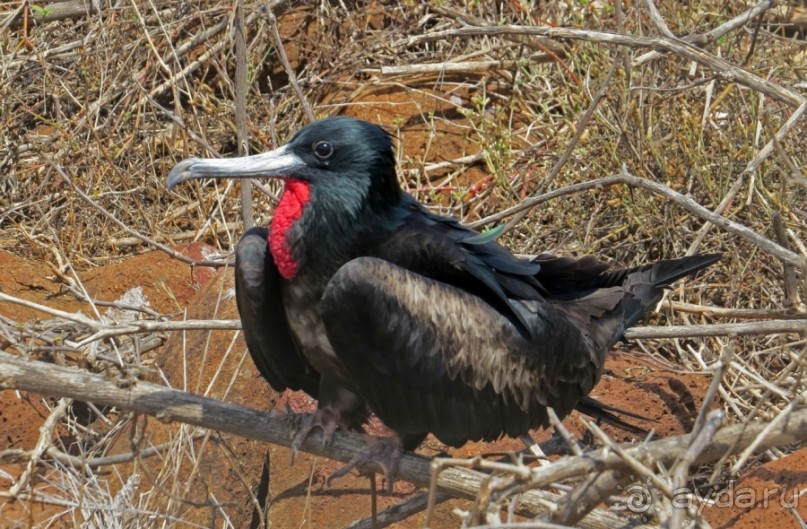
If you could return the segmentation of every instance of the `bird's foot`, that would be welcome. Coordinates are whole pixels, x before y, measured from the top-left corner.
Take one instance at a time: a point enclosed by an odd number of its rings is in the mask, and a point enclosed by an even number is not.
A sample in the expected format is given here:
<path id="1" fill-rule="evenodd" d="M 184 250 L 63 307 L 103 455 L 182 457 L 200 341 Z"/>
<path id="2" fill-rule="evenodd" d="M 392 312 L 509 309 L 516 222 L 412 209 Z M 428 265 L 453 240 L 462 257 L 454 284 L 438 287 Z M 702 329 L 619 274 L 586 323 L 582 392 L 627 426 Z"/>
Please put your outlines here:
<path id="1" fill-rule="evenodd" d="M 322 446 L 328 445 L 339 425 L 339 417 L 337 412 L 328 408 L 320 408 L 314 413 L 295 414 L 297 423 L 296 425 L 292 426 L 292 430 L 296 432 L 291 446 L 292 452 L 292 462 L 307 436 L 316 428 L 318 427 L 323 431 Z"/>
<path id="2" fill-rule="evenodd" d="M 356 455 L 343 467 L 329 475 L 326 480 L 326 485 L 330 486 L 332 480 L 343 477 L 354 468 L 374 463 L 383 469 L 387 492 L 391 494 L 397 474 L 398 468 L 403 452 L 403 446 L 399 437 L 397 435 L 390 437 L 378 437 L 368 436 L 368 445 Z"/>

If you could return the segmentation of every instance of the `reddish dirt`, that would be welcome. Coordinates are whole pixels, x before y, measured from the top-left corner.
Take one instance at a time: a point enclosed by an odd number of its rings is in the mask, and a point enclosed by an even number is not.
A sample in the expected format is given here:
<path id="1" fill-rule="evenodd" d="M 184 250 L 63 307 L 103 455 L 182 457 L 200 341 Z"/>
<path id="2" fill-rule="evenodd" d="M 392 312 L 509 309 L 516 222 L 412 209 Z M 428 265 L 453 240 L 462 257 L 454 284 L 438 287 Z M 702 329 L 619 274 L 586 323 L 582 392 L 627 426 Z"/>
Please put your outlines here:
<path id="1" fill-rule="evenodd" d="M 94 299 L 105 301 L 115 301 L 131 288 L 142 287 L 151 308 L 164 313 L 178 312 L 185 308 L 196 295 L 201 285 L 212 277 L 214 272 L 208 268 L 198 267 L 194 269 L 159 252 L 149 253 L 131 257 L 120 262 L 80 273 L 83 284 Z M 89 305 L 78 301 L 63 286 L 47 263 L 28 260 L 0 249 L 0 291 L 13 296 L 68 312 L 89 311 Z M 48 415 L 47 403 L 54 400 L 25 392 L 0 391 L 0 451 L 10 449 L 32 449 L 37 442 L 40 427 Z M 4 529 L 10 521 L 41 520 L 64 509 L 33 503 L 8 502 L 0 498 L 0 529 Z M 19 322 L 50 318 L 37 310 L 10 303 L 0 303 L 0 314 Z M 192 258 L 201 258 L 202 244 L 196 243 L 176 248 Z M 16 479 L 25 467 L 16 464 L 0 465 L 0 469 Z M 0 477 L 0 489 L 7 489 L 10 483 Z"/>
<path id="2" fill-rule="evenodd" d="M 807 514 L 807 495 L 805 485 L 807 481 L 807 449 L 801 449 L 781 459 L 762 465 L 739 479 L 730 487 L 715 497 L 715 504 L 704 509 L 703 514 L 714 529 L 753 529 L 761 527 L 783 529 L 803 529 Z"/>

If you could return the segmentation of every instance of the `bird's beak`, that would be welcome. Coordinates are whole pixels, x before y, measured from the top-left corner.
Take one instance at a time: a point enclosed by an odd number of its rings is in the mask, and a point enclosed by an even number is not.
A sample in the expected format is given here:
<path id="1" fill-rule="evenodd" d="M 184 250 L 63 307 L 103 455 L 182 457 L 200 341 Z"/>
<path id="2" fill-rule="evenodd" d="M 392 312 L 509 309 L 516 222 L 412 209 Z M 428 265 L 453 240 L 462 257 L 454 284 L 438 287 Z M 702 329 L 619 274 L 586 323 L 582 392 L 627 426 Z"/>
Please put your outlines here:
<path id="1" fill-rule="evenodd" d="M 167 184 L 168 189 L 186 180 L 204 178 L 239 178 L 282 177 L 291 175 L 306 163 L 285 146 L 265 153 L 245 157 L 212 159 L 192 158 L 181 161 L 170 171 Z"/>

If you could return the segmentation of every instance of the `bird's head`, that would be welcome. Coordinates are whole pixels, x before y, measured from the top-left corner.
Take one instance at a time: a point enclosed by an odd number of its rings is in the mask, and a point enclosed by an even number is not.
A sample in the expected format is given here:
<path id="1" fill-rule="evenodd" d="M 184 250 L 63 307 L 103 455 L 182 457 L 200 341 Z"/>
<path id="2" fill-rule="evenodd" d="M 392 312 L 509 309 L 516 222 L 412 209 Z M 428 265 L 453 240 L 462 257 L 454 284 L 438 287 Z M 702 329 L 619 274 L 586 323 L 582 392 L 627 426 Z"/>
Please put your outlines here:
<path id="1" fill-rule="evenodd" d="M 286 145 L 265 153 L 240 158 L 220 159 L 191 158 L 178 163 L 170 172 L 167 184 L 169 188 L 186 180 L 204 178 L 274 178 L 304 182 L 317 196 L 318 202 L 330 205 L 332 209 L 343 208 L 355 215 L 362 206 L 376 211 L 399 202 L 401 191 L 396 177 L 391 137 L 382 127 L 347 117 L 332 117 L 311 123 L 297 132 Z"/>

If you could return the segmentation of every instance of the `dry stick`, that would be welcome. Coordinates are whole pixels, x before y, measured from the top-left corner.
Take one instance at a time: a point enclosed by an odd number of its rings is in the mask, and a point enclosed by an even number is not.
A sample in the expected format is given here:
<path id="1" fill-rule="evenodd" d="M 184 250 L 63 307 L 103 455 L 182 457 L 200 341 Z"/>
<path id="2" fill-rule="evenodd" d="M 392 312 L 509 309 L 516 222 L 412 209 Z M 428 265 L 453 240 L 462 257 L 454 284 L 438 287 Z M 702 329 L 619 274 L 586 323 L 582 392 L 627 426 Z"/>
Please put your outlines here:
<path id="1" fill-rule="evenodd" d="M 736 17 L 703 34 L 695 34 L 684 37 L 680 40 L 697 45 L 705 45 L 715 41 L 720 37 L 744 25 L 771 8 L 777 3 L 777 0 L 763 0 Z M 636 58 L 633 62 L 633 66 L 639 66 L 661 55 L 659 51 L 650 51 Z"/>
<path id="2" fill-rule="evenodd" d="M 174 448 L 176 443 L 171 441 L 140 450 L 136 453 L 130 452 L 106 456 L 88 458 L 71 455 L 63 452 L 52 446 L 46 450 L 45 454 L 60 463 L 77 468 L 93 468 L 126 463 L 138 459 L 148 458 Z M 31 459 L 35 456 L 33 450 L 10 449 L 0 451 L 0 462 L 7 462 L 11 463 Z M 192 440 L 202 439 L 205 435 L 198 433 L 191 436 Z"/>
<path id="3" fill-rule="evenodd" d="M 56 351 L 61 352 L 84 354 L 85 351 L 77 347 L 73 341 L 61 339 L 59 341 L 61 345 L 53 345 L 58 342 L 46 331 L 43 335 L 24 326 L 22 331 L 14 324 L 14 336 L 29 336 L 31 340 L 20 344 L 5 327 L 7 325 L 5 321 L 0 321 L 0 336 L 9 341 L 6 349 L 13 348 L 24 354 L 29 354 L 43 351 L 48 352 Z M 155 334 L 135 338 L 117 346 L 120 358 L 136 352 L 141 355 L 162 346 L 165 342 L 165 337 Z M 106 362 L 122 369 L 126 367 L 117 357 L 112 357 L 101 351 L 92 350 L 85 356 L 89 361 L 97 360 Z M 36 339 L 52 345 L 47 346 L 40 346 L 32 345 Z"/>
<path id="4" fill-rule="evenodd" d="M 52 431 L 58 422 L 63 418 L 73 401 L 68 398 L 61 398 L 59 404 L 50 414 L 40 429 L 40 434 L 36 445 L 23 473 L 14 485 L 10 488 L 9 492 L 12 497 L 17 497 L 24 488 L 28 485 L 35 467 L 37 466 L 39 460 L 48 449 L 52 447 Z"/>
<path id="5" fill-rule="evenodd" d="M 612 495 L 616 491 L 628 484 L 634 478 L 624 469 L 612 469 L 591 475 L 585 479 L 559 501 L 557 510 L 550 514 L 549 518 L 552 522 L 568 526 L 572 526 Z"/>
<path id="6" fill-rule="evenodd" d="M 672 470 L 673 493 L 672 512 L 668 528 L 675 529 L 684 527 L 684 516 L 688 511 L 680 507 L 679 495 L 680 491 L 686 491 L 690 468 L 697 457 L 711 441 L 725 418 L 723 410 L 713 410 L 708 414 L 702 427 L 699 431 L 693 431 L 690 445 Z"/>
<path id="7" fill-rule="evenodd" d="M 631 340 L 658 338 L 708 337 L 738 335 L 758 335 L 796 333 L 802 333 L 807 332 L 807 320 L 800 319 L 796 320 L 767 320 L 750 323 L 719 324 L 713 325 L 689 325 L 662 327 L 639 327 L 628 329 L 623 338 Z"/>
<path id="8" fill-rule="evenodd" d="M 3 74 L 8 69 L 18 67 L 27 62 L 37 62 L 48 59 L 53 60 L 57 59 L 62 60 L 79 55 L 75 50 L 84 47 L 83 53 L 92 54 L 97 51 L 88 45 L 84 38 L 66 43 L 52 47 L 42 51 L 37 50 L 36 52 L 29 55 L 20 55 L 19 58 L 4 62 L 3 67 Z M 23 144 L 16 148 L 19 153 L 26 152 Z M 2 23 L 0 23 L 0 30 L 2 30 Z"/>
<path id="9" fill-rule="evenodd" d="M 63 311 L 57 309 L 19 298 L 6 294 L 0 291 L 0 302 L 5 301 L 44 312 L 53 316 L 74 322 L 88 327 L 94 330 L 100 329 L 102 325 L 101 323 L 85 316 L 79 313 L 71 313 Z"/>
<path id="10" fill-rule="evenodd" d="M 716 307 L 668 300 L 662 305 L 675 312 L 686 312 L 699 314 L 714 318 L 725 318 L 748 319 L 762 320 L 769 319 L 807 319 L 807 313 L 801 312 L 796 312 L 792 309 L 742 309 L 723 307 Z"/>
<path id="11" fill-rule="evenodd" d="M 77 399 L 151 415 L 163 421 L 178 421 L 288 447 L 292 439 L 284 419 L 270 417 L 267 413 L 217 401 L 185 392 L 141 381 L 123 388 L 102 376 L 74 369 L 21 358 L 0 351 L 0 389 L 19 389 L 47 395 Z M 774 425 L 755 423 L 728 426 L 720 430 L 709 445 L 693 460 L 694 465 L 716 460 L 730 450 L 736 452 L 755 442 L 758 450 L 794 442 L 807 436 L 807 409 L 790 413 L 789 420 L 780 420 Z M 522 489 L 549 485 L 553 482 L 609 468 L 624 468 L 625 464 L 621 457 L 606 450 L 597 450 L 580 457 L 565 457 L 546 467 L 528 469 Z M 361 435 L 349 432 L 338 432 L 329 446 L 323 448 L 321 435 L 318 431 L 307 438 L 301 447 L 304 451 L 344 462 L 348 461 L 365 446 Z M 631 456 L 666 463 L 674 461 L 677 455 L 689 445 L 690 434 L 634 446 L 626 446 L 621 449 Z M 465 498 L 474 498 L 481 482 L 490 476 L 483 473 L 456 469 L 444 469 L 440 475 L 438 486 L 453 495 Z M 425 457 L 405 453 L 401 461 L 399 477 L 422 486 L 429 482 L 430 462 Z M 516 513 L 535 516 L 544 510 L 541 499 L 556 496 L 530 490 L 520 497 Z M 583 527 L 615 527 L 626 521 L 609 513 L 597 513 L 584 520 Z M 769 435 L 756 439 L 765 429 Z M 382 470 L 373 466 L 362 470 Z"/>
<path id="12" fill-rule="evenodd" d="M 154 246 L 172 257 L 192 266 L 200 266 L 217 267 L 226 266 L 230 263 L 218 261 L 196 260 L 185 256 L 169 247 L 141 234 L 116 218 L 116 217 L 97 203 L 79 188 L 64 172 L 61 167 L 57 165 L 49 158 L 43 155 L 43 158 L 50 166 L 82 199 L 112 222 L 129 234 L 141 240 L 146 244 Z"/>
<path id="13" fill-rule="evenodd" d="M 714 371 L 712 380 L 702 402 L 701 408 L 692 429 L 692 435 L 697 436 L 706 423 L 709 410 L 721 384 L 724 374 L 732 362 L 734 355 L 734 343 L 731 339 L 723 349 Z"/>
<path id="14" fill-rule="evenodd" d="M 649 13 L 651 21 L 655 24 L 660 33 L 666 37 L 672 39 L 677 40 L 677 37 L 672 33 L 661 15 L 652 0 L 644 0 L 644 3 Z"/>
<path id="15" fill-rule="evenodd" d="M 165 332 L 169 331 L 186 330 L 241 330 L 240 320 L 201 320 L 161 321 L 139 320 L 110 324 L 106 324 L 77 313 L 70 313 L 32 302 L 6 294 L 0 291 L 0 302 L 9 302 L 44 312 L 53 316 L 71 321 L 87 327 L 95 331 L 93 335 L 78 342 L 69 344 L 75 348 L 81 348 L 92 342 L 111 337 L 141 333 Z"/>
<path id="16" fill-rule="evenodd" d="M 561 62 L 558 55 L 566 53 L 565 46 L 553 40 L 545 38 L 538 38 L 532 39 L 517 35 L 512 36 L 508 36 L 507 39 L 530 48 L 542 51 L 556 61 Z M 445 6 L 440 6 L 435 4 L 429 6 L 429 10 L 433 12 L 459 21 L 463 24 L 474 26 L 482 26 L 487 25 L 486 21 L 467 12 L 455 10 Z"/>
<path id="17" fill-rule="evenodd" d="M 99 7 L 101 3 L 97 5 L 93 2 L 87 2 L 84 0 L 73 0 L 71 1 L 49 3 L 44 9 L 35 11 L 33 9 L 29 15 L 40 24 L 54 21 L 81 18 L 89 16 L 100 11 Z M 22 2 L 21 7 L 12 12 L 0 26 L 0 29 L 21 24 L 21 19 L 20 15 L 23 9 L 29 9 L 29 4 L 26 2 Z"/>
<path id="18" fill-rule="evenodd" d="M 508 25 L 499 26 L 467 27 L 433 32 L 418 36 L 408 37 L 396 45 L 411 46 L 418 43 L 459 37 L 482 36 L 532 35 L 624 46 L 630 48 L 650 48 L 673 53 L 685 59 L 696 62 L 714 71 L 718 75 L 763 93 L 776 100 L 796 108 L 805 103 L 805 98 L 789 90 L 733 65 L 724 59 L 716 57 L 683 41 L 660 37 L 646 37 L 559 27 Z"/>
<path id="19" fill-rule="evenodd" d="M 267 11 L 267 17 L 270 27 L 270 31 L 276 46 L 278 54 L 289 78 L 289 81 L 302 106 L 308 122 L 315 122 L 315 116 L 299 85 L 296 74 L 290 63 L 283 44 L 282 38 L 279 32 L 277 20 L 275 16 L 272 8 L 267 0 L 263 0 Z"/>
<path id="20" fill-rule="evenodd" d="M 236 123 L 238 151 L 240 156 L 247 156 L 249 152 L 249 135 L 247 123 L 247 73 L 247 66 L 244 10 L 243 1 L 237 1 L 235 8 L 235 54 L 236 58 L 235 87 L 235 119 Z M 255 226 L 252 198 L 252 184 L 250 179 L 240 181 L 240 194 L 242 218 L 245 231 Z"/>
<path id="21" fill-rule="evenodd" d="M 214 430 L 288 447 L 293 439 L 287 420 L 272 417 L 267 413 L 217 401 L 170 388 L 141 381 L 122 387 L 100 375 L 37 361 L 26 360 L 0 351 L 0 389 L 20 389 L 50 396 L 58 395 L 96 403 L 154 416 L 164 422 L 179 421 Z M 300 450 L 346 463 L 365 447 L 363 436 L 353 432 L 337 432 L 329 446 L 323 446 L 321 433 L 316 432 L 305 440 Z M 446 470 L 439 485 L 452 495 L 466 498 L 474 498 L 481 482 L 490 476 L 479 472 Z M 429 459 L 412 454 L 404 454 L 398 473 L 400 478 L 424 487 L 429 482 Z M 597 512 L 581 526 L 602 529 L 622 526 L 625 520 L 609 513 Z M 546 494 L 539 492 L 531 492 L 522 496 L 518 513 L 535 515 L 542 510 L 541 498 Z M 362 466 L 362 470 L 382 471 L 378 466 Z"/>
<path id="22" fill-rule="evenodd" d="M 710 211 L 690 197 L 682 194 L 662 184 L 632 175 L 624 168 L 619 174 L 576 184 L 537 196 L 528 198 L 520 203 L 501 212 L 484 218 L 468 225 L 473 228 L 477 228 L 499 220 L 557 197 L 585 190 L 609 186 L 617 184 L 623 184 L 642 188 L 663 196 L 698 217 L 713 223 L 724 229 L 742 237 L 767 252 L 798 267 L 807 269 L 807 260 L 795 253 L 758 234 L 749 228 Z"/>
<path id="23" fill-rule="evenodd" d="M 462 73 L 483 71 L 487 72 L 493 70 L 511 70 L 518 67 L 551 60 L 546 54 L 537 54 L 518 60 L 508 60 L 504 59 L 480 61 L 446 62 L 404 65 L 384 66 L 373 68 L 365 68 L 358 71 L 365 73 L 388 75 L 408 75 Z"/>
<path id="24" fill-rule="evenodd" d="M 798 279 L 795 267 L 787 262 L 783 262 L 783 270 L 785 295 L 784 306 L 792 310 L 804 311 L 804 307 L 801 302 L 798 287 Z M 781 216 L 778 212 L 774 212 L 772 220 L 775 234 L 780 245 L 788 249 L 789 244 L 783 221 Z"/>

